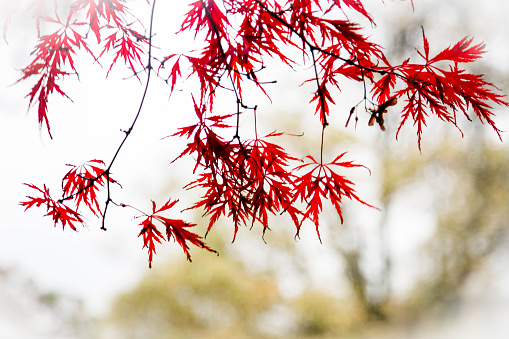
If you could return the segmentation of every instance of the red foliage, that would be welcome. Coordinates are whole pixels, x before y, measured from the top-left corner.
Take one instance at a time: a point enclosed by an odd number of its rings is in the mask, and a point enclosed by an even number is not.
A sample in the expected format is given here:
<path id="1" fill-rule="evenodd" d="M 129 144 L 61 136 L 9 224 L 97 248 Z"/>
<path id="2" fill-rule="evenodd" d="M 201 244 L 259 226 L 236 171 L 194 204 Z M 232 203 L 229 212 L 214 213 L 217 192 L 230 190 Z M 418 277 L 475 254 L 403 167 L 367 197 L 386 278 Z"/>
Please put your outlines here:
<path id="1" fill-rule="evenodd" d="M 220 150 L 215 154 L 222 154 L 221 158 L 213 156 L 197 179 L 187 186 L 191 188 L 201 187 L 206 189 L 206 194 L 191 208 L 203 208 L 210 217 L 208 232 L 221 215 L 227 215 L 232 218 L 235 228 L 234 239 L 241 224 L 254 224 L 255 220 L 262 224 L 264 233 L 269 228 L 267 215 L 288 212 L 297 225 L 297 215 L 301 213 L 292 204 L 293 199 L 292 190 L 292 175 L 289 171 L 289 160 L 296 160 L 288 155 L 282 147 L 260 139 L 246 141 L 242 144 L 235 143 L 223 144 L 219 146 Z M 268 136 L 275 136 L 278 134 L 272 134 Z"/>
<path id="2" fill-rule="evenodd" d="M 100 56 L 111 50 L 115 51 L 115 56 L 110 66 L 110 70 L 120 57 L 135 71 L 135 64 L 143 65 L 141 58 L 143 51 L 141 45 L 147 42 L 143 36 L 130 28 L 131 24 L 121 18 L 130 15 L 122 0 L 103 1 L 91 0 L 78 0 L 72 3 L 70 12 L 66 20 L 62 21 L 55 10 L 54 17 L 43 15 L 43 10 L 46 0 L 35 0 L 32 6 L 36 8 L 34 16 L 37 22 L 37 29 L 40 30 L 40 20 L 53 24 L 58 28 L 52 33 L 41 36 L 33 53 L 34 57 L 32 62 L 22 70 L 22 75 L 18 82 L 33 77 L 39 78 L 28 94 L 29 100 L 29 105 L 37 104 L 39 125 L 45 124 L 49 134 L 50 128 L 48 117 L 48 98 L 55 91 L 68 98 L 67 94 L 63 91 L 58 83 L 65 75 L 78 74 L 74 64 L 74 59 L 77 55 L 77 51 L 84 51 L 91 55 L 93 59 L 97 60 L 87 42 L 88 29 L 92 30 L 99 43 L 102 39 L 102 31 L 115 30 L 107 39 Z M 86 12 L 89 23 L 78 21 L 81 12 Z"/>
<path id="3" fill-rule="evenodd" d="M 65 230 L 67 224 L 72 230 L 77 231 L 75 223 L 82 223 L 84 222 L 81 215 L 76 210 L 69 207 L 59 200 L 55 201 L 49 194 L 49 190 L 44 184 L 43 189 L 41 189 L 31 184 L 25 184 L 29 187 L 36 190 L 42 194 L 42 197 L 36 197 L 26 196 L 29 200 L 21 203 L 22 206 L 25 206 L 25 210 L 34 206 L 39 207 L 45 204 L 47 212 L 44 216 L 51 216 L 56 226 L 59 222 Z"/>
<path id="4" fill-rule="evenodd" d="M 425 64 L 414 64 L 407 62 L 397 66 L 377 67 L 386 73 L 373 87 L 374 95 L 380 105 L 387 101 L 390 96 L 405 98 L 406 104 L 403 109 L 402 119 L 397 134 L 408 119 L 412 118 L 417 128 L 418 143 L 420 148 L 422 133 L 429 113 L 433 113 L 442 120 L 452 123 L 456 126 L 457 112 L 463 113 L 466 118 L 470 120 L 468 112 L 471 107 L 480 120 L 489 124 L 501 138 L 500 131 L 492 118 L 493 114 L 490 102 L 499 105 L 508 106 L 502 95 L 495 93 L 491 90 L 494 86 L 483 79 L 481 75 L 467 73 L 464 69 L 459 68 L 459 64 L 472 62 L 480 58 L 484 51 L 484 44 L 473 45 L 473 39 L 464 38 L 453 46 L 445 49 L 434 57 L 429 56 L 429 44 L 423 30 L 424 53 L 418 52 L 424 60 Z M 449 62 L 451 66 L 447 69 L 438 68 L 437 62 Z M 399 79 L 403 84 L 403 89 L 393 90 Z"/>
<path id="5" fill-rule="evenodd" d="M 324 134 L 335 99 L 334 91 L 350 81 L 363 83 L 364 91 L 358 95 L 370 107 L 368 125 L 378 124 L 385 131 L 384 113 L 403 102 L 401 117 L 396 135 L 409 120 L 417 127 L 418 148 L 430 114 L 457 127 L 457 112 L 469 119 L 472 111 L 481 121 L 489 124 L 500 137 L 500 131 L 494 122 L 493 105 L 509 106 L 493 85 L 478 75 L 467 72 L 463 66 L 479 59 L 484 52 L 484 45 L 465 38 L 434 56 L 429 54 L 429 42 L 423 31 L 422 61 L 416 64 L 407 60 L 398 65 L 392 65 L 380 46 L 363 34 L 361 26 L 348 17 L 352 12 L 360 15 L 369 24 L 374 25 L 374 17 L 365 9 L 363 0 L 288 0 L 282 1 L 252 0 L 199 0 L 190 4 L 178 34 L 191 31 L 198 45 L 192 52 L 179 54 L 158 47 L 159 57 L 152 49 L 152 14 L 148 33 L 141 34 L 139 28 L 147 29 L 130 13 L 126 0 L 75 0 L 65 20 L 43 14 L 46 0 L 35 0 L 32 7 L 38 32 L 41 20 L 57 29 L 40 37 L 33 54 L 33 61 L 22 70 L 20 82 L 35 77 L 36 81 L 27 96 L 30 106 L 37 105 L 39 123 L 49 131 L 48 98 L 55 92 L 67 97 L 59 84 L 66 75 L 78 74 L 74 61 L 80 52 L 88 53 L 97 64 L 110 55 L 108 73 L 120 60 L 138 77 L 143 72 L 147 73 L 146 93 L 152 72 L 168 83 L 170 94 L 190 76 L 200 83 L 191 100 L 197 123 L 178 129 L 171 137 L 188 139 L 188 143 L 178 157 L 191 156 L 195 161 L 193 172 L 197 177 L 185 187 L 202 189 L 203 195 L 190 207 L 202 209 L 209 218 L 208 233 L 222 215 L 231 218 L 234 228 L 234 240 L 241 225 L 262 224 L 263 234 L 269 228 L 269 215 L 288 214 L 295 225 L 297 236 L 305 220 L 313 221 L 319 238 L 319 222 L 324 200 L 329 200 L 343 221 L 342 201 L 344 197 L 372 207 L 357 196 L 352 182 L 342 175 L 342 169 L 362 166 L 343 159 L 345 152 L 329 163 L 323 161 Z M 279 60 L 282 66 L 292 67 L 299 62 L 290 56 L 296 51 L 313 72 L 306 82 L 317 85 L 310 99 L 321 122 L 322 141 L 319 160 L 306 155 L 306 164 L 298 163 L 298 157 L 289 154 L 281 145 L 267 141 L 276 139 L 283 133 L 272 133 L 262 138 L 257 137 L 257 106 L 248 106 L 244 100 L 246 83 L 252 83 L 268 97 L 267 87 L 274 81 L 261 81 L 267 58 Z M 95 215 L 102 215 L 103 221 L 109 203 L 119 206 L 128 205 L 114 203 L 110 196 L 110 170 L 119 152 L 134 126 L 143 105 L 144 95 L 137 115 L 108 167 L 103 169 L 96 160 L 70 170 L 63 180 L 63 198 L 56 201 L 50 197 L 48 189 L 28 185 L 43 195 L 21 203 L 26 208 L 45 205 L 54 222 L 76 229 L 74 224 L 84 222 L 77 210 L 83 204 Z M 174 238 L 190 259 L 188 243 L 211 250 L 198 235 L 187 230 L 195 225 L 159 215 L 174 206 L 176 201 L 170 199 L 158 210 L 153 202 L 152 214 L 143 214 L 140 234 L 148 251 L 151 266 L 156 243 Z M 214 100 L 223 91 L 235 96 L 234 109 L 227 113 L 216 111 Z M 240 119 L 248 111 L 254 112 L 253 138 L 239 134 Z M 96 193 L 102 188 L 108 192 L 103 213 Z M 13 4 L 4 16 L 4 36 L 12 14 L 17 8 Z M 94 56 L 88 32 L 93 33 L 100 52 Z M 73 199 L 75 208 L 64 205 Z"/>
<path id="6" fill-rule="evenodd" d="M 305 201 L 307 205 L 302 219 L 298 225 L 297 232 L 297 236 L 304 219 L 310 219 L 315 225 L 318 236 L 320 239 L 319 226 L 319 216 L 322 210 L 322 199 L 329 200 L 336 210 L 343 223 L 343 217 L 341 208 L 342 196 L 346 197 L 352 200 L 356 200 L 369 207 L 373 207 L 360 199 L 355 193 L 352 182 L 344 177 L 336 173 L 335 169 L 342 167 L 346 168 L 357 167 L 365 167 L 351 162 L 339 162 L 345 154 L 345 152 L 335 158 L 331 163 L 324 165 L 318 162 L 312 156 L 307 156 L 311 163 L 300 165 L 294 171 L 299 171 L 305 168 L 312 168 L 294 179 L 294 200 Z"/>
<path id="7" fill-rule="evenodd" d="M 29 200 L 25 202 L 21 202 L 21 205 L 26 207 L 25 210 L 34 206 L 46 205 L 47 211 L 46 216 L 51 216 L 56 224 L 61 223 L 64 229 L 67 223 L 76 232 L 75 222 L 85 224 L 81 214 L 78 210 L 82 201 L 88 209 L 95 215 L 102 215 L 97 197 L 98 190 L 104 187 L 110 183 L 117 183 L 109 176 L 109 169 L 103 169 L 97 166 L 105 163 L 99 160 L 92 160 L 80 166 L 67 165 L 72 169 L 62 179 L 63 198 L 55 200 L 50 196 L 48 188 L 44 184 L 43 190 L 32 184 L 25 184 L 43 194 L 42 197 L 36 197 L 26 196 Z M 65 204 L 65 201 L 74 201 L 75 206 L 71 207 Z"/>
<path id="8" fill-rule="evenodd" d="M 152 214 L 148 215 L 146 214 L 142 216 L 145 219 L 139 225 L 143 227 L 138 235 L 143 237 L 143 247 L 148 249 L 149 260 L 149 267 L 151 267 L 153 256 L 156 252 L 155 246 L 156 242 L 159 243 L 164 239 L 163 233 L 157 229 L 154 221 L 156 221 L 163 225 L 165 230 L 166 240 L 169 241 L 173 238 L 182 248 L 186 255 L 188 260 L 191 261 L 191 258 L 187 242 L 189 242 L 196 246 L 206 249 L 211 252 L 216 252 L 203 242 L 201 237 L 196 234 L 186 230 L 197 225 L 191 224 L 178 219 L 169 219 L 158 214 L 165 211 L 173 207 L 178 201 L 170 198 L 163 206 L 158 209 L 157 210 L 155 202 L 152 201 Z"/>
<path id="9" fill-rule="evenodd" d="M 93 165 L 98 164 L 104 165 L 104 162 L 99 160 L 92 160 L 80 166 L 67 165 L 73 167 L 64 177 L 62 181 L 63 195 L 69 197 L 74 197 L 77 209 L 83 201 L 94 215 L 102 214 L 99 203 L 97 199 L 97 193 L 100 188 L 105 186 L 106 182 L 116 183 L 105 170 Z"/>

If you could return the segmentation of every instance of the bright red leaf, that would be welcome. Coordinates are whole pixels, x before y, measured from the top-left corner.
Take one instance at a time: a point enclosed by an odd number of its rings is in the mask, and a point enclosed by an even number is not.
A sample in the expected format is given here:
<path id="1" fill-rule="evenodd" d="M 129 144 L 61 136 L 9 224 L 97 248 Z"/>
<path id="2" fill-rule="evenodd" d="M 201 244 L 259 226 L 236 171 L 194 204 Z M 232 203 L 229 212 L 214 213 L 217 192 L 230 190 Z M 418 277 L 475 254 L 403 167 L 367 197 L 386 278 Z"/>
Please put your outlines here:
<path id="1" fill-rule="evenodd" d="M 72 230 L 77 231 L 75 223 L 79 223 L 83 224 L 84 222 L 81 215 L 75 210 L 66 205 L 60 200 L 54 200 L 50 195 L 49 190 L 44 184 L 43 190 L 32 184 L 25 184 L 29 187 L 39 192 L 42 196 L 37 197 L 27 196 L 28 200 L 20 203 L 26 210 L 34 206 L 39 207 L 43 205 L 46 207 L 46 212 L 45 216 L 50 216 L 53 220 L 56 226 L 59 222 L 65 230 L 67 224 Z"/>
<path id="2" fill-rule="evenodd" d="M 97 194 L 98 190 L 106 185 L 106 181 L 112 183 L 116 183 L 102 167 L 104 167 L 104 162 L 99 160 L 92 160 L 80 166 L 67 165 L 72 167 L 62 180 L 62 187 L 64 196 L 73 197 L 78 209 L 81 203 L 83 203 L 87 206 L 94 215 L 102 215 L 99 203 L 97 199 Z"/>
<path id="3" fill-rule="evenodd" d="M 317 234 L 321 241 L 319 230 L 319 217 L 323 208 L 322 199 L 330 201 L 335 209 L 342 222 L 343 222 L 343 217 L 341 205 L 343 197 L 357 201 L 369 207 L 373 207 L 359 198 L 353 188 L 354 184 L 336 171 L 342 168 L 365 167 L 349 161 L 343 162 L 339 161 L 347 153 L 343 153 L 338 156 L 330 163 L 323 165 L 310 156 L 305 157 L 312 162 L 295 167 L 295 180 L 293 181 L 294 191 L 294 200 L 304 202 L 306 205 L 303 216 L 297 227 L 297 237 L 302 223 L 307 219 L 311 220 L 315 225 Z"/>
<path id="4" fill-rule="evenodd" d="M 144 219 L 139 224 L 142 228 L 139 234 L 143 239 L 143 248 L 148 248 L 149 262 L 149 268 L 152 264 L 153 256 L 156 252 L 156 243 L 160 243 L 164 240 L 169 241 L 173 238 L 183 249 L 189 261 L 191 261 L 190 249 L 188 243 L 189 242 L 194 245 L 205 249 L 211 252 L 218 253 L 205 244 L 201 237 L 194 233 L 189 231 L 188 229 L 197 226 L 194 224 L 188 223 L 178 219 L 172 219 L 161 216 L 159 213 L 166 211 L 172 208 L 178 201 L 170 198 L 161 208 L 157 209 L 155 202 L 152 202 L 152 211 L 151 215 L 145 214 L 139 217 Z M 156 227 L 156 223 L 165 228 L 165 238 L 162 232 Z"/>

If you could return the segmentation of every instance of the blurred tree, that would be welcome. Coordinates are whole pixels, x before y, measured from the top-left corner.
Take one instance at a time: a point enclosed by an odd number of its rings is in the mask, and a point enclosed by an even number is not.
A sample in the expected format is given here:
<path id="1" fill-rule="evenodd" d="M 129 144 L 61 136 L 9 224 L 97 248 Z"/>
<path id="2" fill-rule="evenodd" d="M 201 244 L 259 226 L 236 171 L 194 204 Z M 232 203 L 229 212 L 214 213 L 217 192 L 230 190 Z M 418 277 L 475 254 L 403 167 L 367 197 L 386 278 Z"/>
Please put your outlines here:
<path id="1" fill-rule="evenodd" d="M 423 171 L 427 181 L 438 193 L 434 201 L 437 218 L 435 234 L 429 241 L 424 249 L 428 263 L 422 266 L 430 268 L 422 271 L 422 280 L 416 287 L 413 295 L 415 304 L 419 308 L 437 303 L 458 301 L 462 287 L 470 276 L 479 269 L 492 252 L 502 244 L 507 244 L 507 235 L 509 215 L 507 191 L 509 184 L 509 155 L 507 150 L 497 147 L 489 146 L 484 139 L 482 130 L 477 130 L 477 138 L 470 138 L 468 144 L 451 146 L 441 147 L 429 161 Z M 441 180 L 437 183 L 436 178 L 449 178 L 447 182 Z"/>
<path id="2" fill-rule="evenodd" d="M 86 312 L 81 301 L 75 298 L 63 295 L 57 292 L 44 290 L 31 280 L 22 275 L 14 269 L 0 268 L 0 338 L 37 338 L 41 339 L 48 338 L 56 339 L 65 338 L 90 338 L 94 323 L 92 319 Z"/>
<path id="3" fill-rule="evenodd" d="M 251 274 L 231 257 L 225 256 L 219 260 L 215 257 L 198 253 L 192 266 L 182 262 L 171 264 L 167 267 L 156 268 L 131 292 L 120 296 L 113 306 L 112 320 L 122 338 L 184 338 L 205 337 L 213 331 L 216 338 L 258 338 L 263 332 L 259 326 L 264 316 L 269 314 L 278 303 L 280 299 L 274 279 L 268 276 L 259 276 Z M 217 248 L 224 248 L 224 244 L 218 238 L 214 242 Z"/>
<path id="4" fill-rule="evenodd" d="M 290 336 L 296 338 L 321 338 L 325 336 L 335 337 L 340 333 L 346 333 L 353 323 L 358 324 L 362 319 L 362 313 L 356 313 L 326 293 L 317 290 L 307 289 L 295 298 L 284 296 L 274 274 L 250 270 L 242 261 L 234 258 L 226 251 L 220 251 L 224 254 L 222 260 L 198 253 L 192 265 L 183 262 L 170 264 L 166 267 L 159 266 L 153 269 L 139 284 L 134 290 L 119 296 L 113 306 L 111 315 L 107 324 L 107 337 L 132 338 L 199 338 L 212 336 L 216 338 L 277 338 Z M 217 240 L 213 242 L 217 249 L 224 247 L 217 245 Z"/>

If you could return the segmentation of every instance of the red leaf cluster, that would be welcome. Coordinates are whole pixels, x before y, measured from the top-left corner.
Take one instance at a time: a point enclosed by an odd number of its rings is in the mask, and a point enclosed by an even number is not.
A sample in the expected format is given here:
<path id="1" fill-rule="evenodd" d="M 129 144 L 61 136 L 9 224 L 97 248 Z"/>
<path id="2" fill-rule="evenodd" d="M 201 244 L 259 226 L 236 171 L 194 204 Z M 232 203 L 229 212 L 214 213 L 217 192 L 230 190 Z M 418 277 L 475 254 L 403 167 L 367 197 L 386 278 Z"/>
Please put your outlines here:
<path id="1" fill-rule="evenodd" d="M 160 48 L 162 56 L 152 55 L 152 16 L 148 35 L 135 30 L 140 24 L 130 12 L 125 0 L 74 0 L 66 20 L 43 15 L 45 0 L 34 0 L 33 9 L 38 31 L 42 20 L 58 28 L 54 32 L 40 37 L 31 63 L 23 69 L 20 81 L 35 77 L 37 81 L 28 94 L 29 106 L 37 105 L 39 124 L 45 124 L 49 133 L 48 100 L 54 91 L 67 98 L 59 83 L 64 76 L 78 73 L 74 61 L 80 50 L 92 56 L 96 63 L 109 56 L 111 61 L 107 73 L 121 60 L 138 77 L 137 67 L 148 73 L 146 88 L 137 115 L 108 167 L 104 169 L 97 160 L 72 168 L 62 181 L 63 197 L 59 200 L 52 199 L 46 186 L 42 189 L 28 184 L 42 195 L 21 203 L 27 208 L 44 205 L 55 222 L 76 229 L 74 224 L 84 222 L 77 209 L 83 205 L 95 215 L 105 217 L 96 194 L 101 189 L 107 189 L 106 211 L 109 203 L 124 207 L 129 205 L 113 203 L 110 194 L 110 168 L 137 120 L 141 110 L 152 72 L 168 83 L 170 94 L 188 78 L 195 78 L 199 84 L 188 103 L 197 119 L 195 123 L 178 129 L 171 137 L 187 139 L 188 143 L 177 158 L 193 156 L 195 179 L 185 187 L 200 189 L 203 195 L 189 208 L 201 208 L 209 218 L 207 233 L 223 215 L 233 220 L 234 240 L 241 225 L 261 224 L 265 235 L 271 215 L 288 214 L 295 225 L 297 237 L 306 219 L 314 224 L 320 241 L 319 223 L 324 201 L 329 200 L 343 222 L 342 204 L 345 198 L 373 207 L 359 198 L 352 182 L 340 173 L 344 169 L 364 166 L 343 160 L 345 152 L 330 162 L 324 161 L 324 136 L 340 87 L 349 82 L 361 83 L 364 90 L 359 94 L 359 103 L 350 110 L 350 115 L 364 101 L 370 126 L 377 123 L 382 131 L 386 130 L 384 114 L 402 104 L 396 138 L 407 121 L 416 125 L 419 149 L 428 117 L 432 115 L 459 128 L 457 120 L 458 113 L 469 120 L 472 113 L 492 127 L 499 136 L 501 132 L 494 122 L 493 105 L 509 106 L 506 100 L 482 76 L 467 72 L 464 65 L 480 59 L 485 47 L 466 37 L 432 57 L 428 40 L 423 31 L 422 61 L 418 63 L 407 61 L 392 66 L 381 47 L 364 34 L 360 25 L 349 18 L 352 12 L 374 27 L 374 19 L 366 9 L 362 0 L 198 0 L 191 3 L 177 34 L 191 32 L 199 46 L 188 53 L 179 54 Z M 314 86 L 309 98 L 321 123 L 320 159 L 306 155 L 304 164 L 274 141 L 283 134 L 274 132 L 259 139 L 257 128 L 257 105 L 247 105 L 245 84 L 253 84 L 270 99 L 268 87 L 274 80 L 263 81 L 268 58 L 279 60 L 284 67 L 304 66 L 309 72 L 305 82 Z M 212 251 L 198 235 L 188 230 L 196 225 L 160 216 L 175 205 L 176 200 L 169 199 L 160 209 L 153 202 L 151 215 L 143 213 L 139 235 L 148 251 L 151 266 L 157 243 L 174 238 L 190 260 L 189 243 Z M 228 112 L 219 112 L 213 103 L 220 92 L 235 99 Z M 241 121 L 247 112 L 254 112 L 254 126 L 250 135 L 240 135 Z M 99 47 L 98 58 L 93 53 L 86 37 L 91 31 Z M 5 28 L 17 6 L 12 6 L 3 19 Z M 302 61 L 294 59 L 294 55 L 302 55 Z M 65 205 L 72 200 L 76 208 Z M 145 55 L 149 58 L 146 64 L 141 61 Z"/>
<path id="2" fill-rule="evenodd" d="M 232 219 L 235 228 L 234 240 L 240 225 L 254 224 L 255 220 L 262 224 L 264 233 L 268 228 L 268 215 L 286 212 L 290 214 L 293 220 L 297 220 L 298 211 L 292 204 L 292 193 L 291 182 L 292 177 L 289 173 L 288 162 L 295 159 L 290 156 L 279 146 L 261 139 L 247 140 L 243 144 L 235 143 L 223 144 L 221 152 L 228 156 L 213 161 L 208 166 L 204 167 L 196 180 L 186 186 L 190 188 L 202 187 L 206 189 L 206 194 L 191 208 L 203 208 L 210 217 L 208 232 L 221 215 L 226 215 Z"/>
<path id="3" fill-rule="evenodd" d="M 67 165 L 72 167 L 64 177 L 62 181 L 62 187 L 63 193 L 61 199 L 56 200 L 51 197 L 49 193 L 49 189 L 44 184 L 43 190 L 32 184 L 26 184 L 26 185 L 42 194 L 42 197 L 37 197 L 27 196 L 28 200 L 20 204 L 25 207 L 25 210 L 34 206 L 38 207 L 42 205 L 46 205 L 47 213 L 45 216 L 51 216 L 55 224 L 61 223 L 64 229 L 67 224 L 76 231 L 75 223 L 85 224 L 79 208 L 81 203 L 84 203 L 87 208 L 95 215 L 102 215 L 98 201 L 97 194 L 100 188 L 104 188 L 107 182 L 112 183 L 117 183 L 110 176 L 108 171 L 97 166 L 105 164 L 99 160 L 92 160 L 80 166 Z M 74 201 L 74 206 L 70 206 L 65 203 Z"/>
<path id="4" fill-rule="evenodd" d="M 318 235 L 318 216 L 322 209 L 322 199 L 330 200 L 342 220 L 341 208 L 340 204 L 344 196 L 370 206 L 358 198 L 353 187 L 353 183 L 337 173 L 335 169 L 361 166 L 350 162 L 338 162 L 344 153 L 328 165 L 322 165 L 309 156 L 313 163 L 292 168 L 290 162 L 299 160 L 289 155 L 281 146 L 264 140 L 270 137 L 279 137 L 282 133 L 271 133 L 262 139 L 258 138 L 241 142 L 237 138 L 227 142 L 212 130 L 230 128 L 224 121 L 232 116 L 219 116 L 205 117 L 206 113 L 203 104 L 197 105 L 195 101 L 195 111 L 201 123 L 181 128 L 174 136 L 187 137 L 190 141 L 187 147 L 179 156 L 194 155 L 196 163 L 193 171 L 201 170 L 196 179 L 185 187 L 205 189 L 205 194 L 191 208 L 204 208 L 206 215 L 210 216 L 207 233 L 221 216 L 227 216 L 233 221 L 235 238 L 240 225 L 253 225 L 257 220 L 263 227 L 263 233 L 269 228 L 268 215 L 288 213 L 295 225 L 298 233 L 304 220 L 309 219 L 315 223 Z M 302 212 L 294 203 L 299 199 L 306 202 L 306 207 Z M 307 174 L 301 175 L 302 168 L 315 165 Z"/>
<path id="5" fill-rule="evenodd" d="M 76 50 L 81 48 L 90 51 L 82 35 L 68 25 L 61 22 L 58 18 L 55 20 L 47 18 L 46 21 L 50 21 L 62 27 L 52 34 L 46 35 L 40 38 L 39 42 L 33 54 L 35 55 L 34 60 L 22 70 L 23 75 L 18 82 L 34 76 L 39 78 L 27 96 L 29 99 L 29 106 L 37 102 L 38 110 L 38 117 L 39 125 L 45 123 L 49 134 L 50 128 L 47 113 L 47 106 L 49 95 L 56 91 L 63 96 L 68 98 L 67 94 L 61 89 L 58 83 L 65 75 L 72 74 L 64 70 L 64 64 L 68 64 L 74 73 L 76 73 L 73 60 Z"/>
<path id="6" fill-rule="evenodd" d="M 122 0 L 77 0 L 72 3 L 66 20 L 61 20 L 56 10 L 54 16 L 44 15 L 43 10 L 47 0 L 35 0 L 32 5 L 35 9 L 34 16 L 37 22 L 37 28 L 40 33 L 40 20 L 57 27 L 53 33 L 41 36 L 33 52 L 34 57 L 31 63 L 22 69 L 22 75 L 18 82 L 33 77 L 39 78 L 28 94 L 29 106 L 37 105 L 39 125 L 44 124 L 51 137 L 48 115 L 48 101 L 51 94 L 56 92 L 67 98 L 69 98 L 59 85 L 64 76 L 72 74 L 78 75 L 78 71 L 75 67 L 74 58 L 78 56 L 78 51 L 86 51 L 95 61 L 99 61 L 86 41 L 89 29 L 94 33 L 99 44 L 102 40 L 103 33 L 114 30 L 107 38 L 99 57 L 106 53 L 114 52 L 115 55 L 109 69 L 110 70 L 120 57 L 135 72 L 136 65 L 143 65 L 141 57 L 144 53 L 142 46 L 147 44 L 145 37 L 131 28 L 132 22 L 128 22 L 125 18 L 131 16 Z M 17 7 L 13 7 L 4 21 L 7 26 L 10 16 Z M 82 12 L 84 12 L 88 22 L 79 21 Z M 7 30 L 4 26 L 4 35 Z"/>
<path id="7" fill-rule="evenodd" d="M 460 112 L 470 121 L 469 111 L 471 108 L 480 120 L 489 124 L 500 137 L 501 130 L 497 127 L 493 118 L 493 108 L 491 103 L 508 107 L 509 104 L 503 99 L 503 95 L 493 92 L 494 86 L 483 79 L 481 75 L 472 74 L 461 68 L 460 64 L 473 62 L 481 57 L 484 52 L 484 44 L 474 45 L 472 38 L 464 38 L 454 45 L 445 49 L 432 58 L 429 54 L 429 43 L 423 31 L 423 38 L 424 52 L 418 52 L 424 60 L 424 64 L 414 64 L 407 61 L 398 66 L 392 66 L 385 60 L 387 67 L 379 67 L 385 74 L 376 82 L 372 91 L 380 106 L 391 97 L 405 98 L 406 104 L 403 109 L 401 121 L 397 133 L 409 119 L 413 119 L 413 124 L 417 126 L 418 145 L 420 149 L 423 127 L 430 112 L 442 120 L 451 123 L 457 127 L 457 112 Z M 437 63 L 449 63 L 448 69 L 440 68 Z M 402 88 L 395 91 L 395 87 L 398 82 L 402 84 Z"/>
<path id="8" fill-rule="evenodd" d="M 65 175 L 62 181 L 62 187 L 64 196 L 70 196 L 74 197 L 77 210 L 82 202 L 83 202 L 94 215 L 102 215 L 97 197 L 97 193 L 100 188 L 104 188 L 107 180 L 111 183 L 116 183 L 105 170 L 96 165 L 104 165 L 104 162 L 100 160 L 92 160 L 80 166 L 67 165 L 72 167 L 70 171 Z"/>
<path id="9" fill-rule="evenodd" d="M 341 207 L 342 198 L 346 197 L 352 200 L 355 200 L 369 207 L 373 207 L 360 199 L 356 194 L 352 182 L 334 171 L 339 168 L 364 167 L 350 161 L 344 162 L 339 162 L 345 154 L 345 152 L 335 158 L 332 162 L 324 165 L 318 162 L 311 156 L 306 157 L 311 161 L 311 163 L 300 165 L 294 170 L 299 171 L 308 169 L 305 173 L 296 178 L 294 182 L 294 200 L 305 201 L 307 205 L 304 211 L 302 221 L 298 224 L 297 235 L 304 220 L 309 219 L 315 224 L 318 236 L 320 239 L 319 226 L 319 216 L 322 210 L 322 199 L 330 201 L 343 222 L 343 217 Z"/>

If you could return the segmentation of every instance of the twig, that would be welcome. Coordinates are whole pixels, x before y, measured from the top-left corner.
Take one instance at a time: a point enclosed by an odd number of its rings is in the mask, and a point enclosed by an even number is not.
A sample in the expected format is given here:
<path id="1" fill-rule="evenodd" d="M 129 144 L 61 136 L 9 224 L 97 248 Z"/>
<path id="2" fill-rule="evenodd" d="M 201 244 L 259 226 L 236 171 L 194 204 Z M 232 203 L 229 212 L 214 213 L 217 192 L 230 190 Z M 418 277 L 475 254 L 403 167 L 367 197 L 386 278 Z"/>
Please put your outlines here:
<path id="1" fill-rule="evenodd" d="M 107 168 L 99 175 L 97 177 L 91 178 L 89 183 L 81 189 L 73 194 L 62 198 L 57 201 L 61 202 L 72 199 L 79 194 L 82 193 L 94 185 L 96 181 L 105 176 L 106 178 L 107 198 L 102 216 L 102 225 L 101 229 L 106 230 L 105 223 L 106 214 L 110 202 L 113 202 L 111 198 L 110 184 L 110 177 L 111 169 L 120 152 L 131 133 L 138 119 L 143 108 L 151 77 L 152 69 L 153 69 L 151 61 L 152 55 L 152 36 L 154 12 L 156 0 L 153 0 L 151 12 L 149 33 L 148 42 L 148 60 L 146 68 L 147 72 L 147 78 L 144 91 L 135 117 L 129 129 L 125 131 L 125 135 L 124 138 L 118 147 Z"/>

